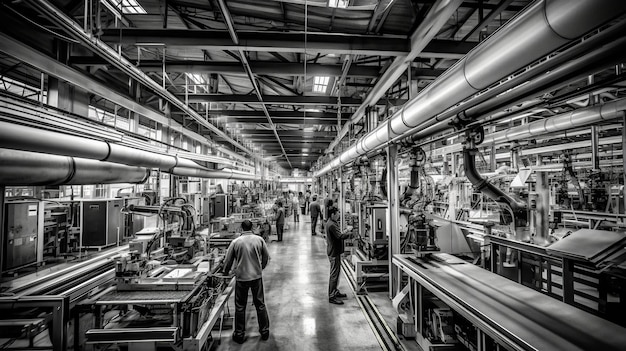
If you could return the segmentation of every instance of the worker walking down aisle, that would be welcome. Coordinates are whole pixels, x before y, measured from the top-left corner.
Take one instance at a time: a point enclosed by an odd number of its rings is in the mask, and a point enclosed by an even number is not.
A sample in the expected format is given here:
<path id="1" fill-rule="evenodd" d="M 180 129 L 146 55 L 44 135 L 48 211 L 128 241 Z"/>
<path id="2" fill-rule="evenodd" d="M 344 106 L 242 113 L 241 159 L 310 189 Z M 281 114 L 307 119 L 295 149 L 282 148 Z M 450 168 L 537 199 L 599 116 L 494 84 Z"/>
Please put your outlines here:
<path id="1" fill-rule="evenodd" d="M 319 236 L 311 237 L 308 226 L 292 226 L 286 230 L 283 243 L 269 243 L 268 248 L 272 261 L 263 272 L 266 309 L 271 313 L 271 332 L 268 341 L 262 340 L 256 328 L 251 328 L 247 333 L 248 338 L 245 343 L 239 344 L 231 339 L 232 330 L 225 330 L 221 335 L 221 342 L 216 351 L 237 350 L 283 351 L 292 350 L 304 351 L 331 350 L 359 350 L 368 351 L 381 350 L 378 341 L 348 284 L 344 279 L 339 279 L 339 289 L 347 295 L 342 306 L 328 303 L 328 259 L 325 240 Z M 246 317 L 248 326 L 258 326 L 256 313 L 248 313 Z M 212 336 L 217 337 L 219 333 L 215 330 Z M 233 296 L 228 306 L 233 306 Z"/>

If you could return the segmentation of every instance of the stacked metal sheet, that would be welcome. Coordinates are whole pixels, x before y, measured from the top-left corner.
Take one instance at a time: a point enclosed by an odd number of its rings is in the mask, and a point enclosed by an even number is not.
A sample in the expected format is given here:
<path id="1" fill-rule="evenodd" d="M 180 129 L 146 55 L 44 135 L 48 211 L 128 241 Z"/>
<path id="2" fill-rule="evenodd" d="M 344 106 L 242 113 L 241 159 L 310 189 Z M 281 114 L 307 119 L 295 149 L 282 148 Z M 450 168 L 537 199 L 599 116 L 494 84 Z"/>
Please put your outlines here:
<path id="1" fill-rule="evenodd" d="M 597 267 L 619 264 L 622 262 L 615 262 L 626 258 L 623 253 L 626 242 L 626 233 L 600 230 L 585 229 L 581 229 L 569 235 L 547 247 L 546 250 L 549 254 L 560 257 L 581 261 L 585 261 L 590 263 Z"/>

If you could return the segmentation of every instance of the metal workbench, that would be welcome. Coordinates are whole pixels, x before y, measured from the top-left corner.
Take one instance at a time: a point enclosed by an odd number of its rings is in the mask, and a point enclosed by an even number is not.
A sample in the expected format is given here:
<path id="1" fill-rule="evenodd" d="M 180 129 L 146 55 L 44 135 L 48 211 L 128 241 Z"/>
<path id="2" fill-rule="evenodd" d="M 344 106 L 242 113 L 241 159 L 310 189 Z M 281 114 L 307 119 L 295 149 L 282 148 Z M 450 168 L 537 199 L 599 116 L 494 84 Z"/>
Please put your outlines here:
<path id="1" fill-rule="evenodd" d="M 626 350 L 626 328 L 617 325 L 488 271 L 447 254 L 435 254 L 420 259 L 412 255 L 393 255 L 394 269 L 399 269 L 422 288 L 429 291 L 499 344 L 510 350 L 569 350 Z"/>

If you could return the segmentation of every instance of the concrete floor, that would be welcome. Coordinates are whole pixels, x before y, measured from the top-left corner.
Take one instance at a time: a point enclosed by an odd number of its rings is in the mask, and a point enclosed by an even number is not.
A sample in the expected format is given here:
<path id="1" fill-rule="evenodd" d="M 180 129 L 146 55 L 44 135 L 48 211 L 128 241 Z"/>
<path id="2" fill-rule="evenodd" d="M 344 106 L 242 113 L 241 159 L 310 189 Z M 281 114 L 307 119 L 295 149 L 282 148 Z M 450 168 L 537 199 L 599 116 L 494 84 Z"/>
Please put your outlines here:
<path id="1" fill-rule="evenodd" d="M 362 311 L 356 301 L 342 273 L 340 277 L 339 289 L 349 295 L 344 305 L 335 305 L 328 302 L 327 290 L 328 286 L 329 264 L 326 254 L 326 246 L 324 237 L 310 235 L 310 219 L 301 217 L 301 222 L 293 223 L 291 218 L 287 218 L 290 228 L 285 230 L 283 242 L 270 242 L 269 247 L 271 260 L 264 272 L 264 280 L 266 303 L 270 319 L 270 338 L 266 342 L 260 339 L 255 309 L 249 296 L 246 331 L 248 338 L 244 344 L 237 344 L 231 339 L 232 329 L 222 332 L 221 344 L 215 349 L 219 351 L 234 350 L 297 350 L 301 351 L 330 350 L 382 350 Z M 234 295 L 229 302 L 230 313 L 234 316 Z M 277 239 L 274 234 L 271 239 Z M 212 334 L 217 337 L 215 330 Z"/>

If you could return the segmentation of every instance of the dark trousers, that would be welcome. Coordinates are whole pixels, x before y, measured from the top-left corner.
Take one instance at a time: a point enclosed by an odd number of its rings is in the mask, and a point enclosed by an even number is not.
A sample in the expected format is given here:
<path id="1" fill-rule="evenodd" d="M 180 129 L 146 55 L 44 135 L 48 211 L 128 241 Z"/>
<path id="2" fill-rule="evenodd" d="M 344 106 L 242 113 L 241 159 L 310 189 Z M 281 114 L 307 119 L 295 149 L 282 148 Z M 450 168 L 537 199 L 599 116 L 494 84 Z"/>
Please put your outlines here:
<path id="1" fill-rule="evenodd" d="M 284 227 L 284 223 L 277 223 L 276 226 L 277 231 L 278 241 L 282 241 L 283 237 Z"/>
<path id="2" fill-rule="evenodd" d="M 297 208 L 294 208 L 294 222 L 299 222 L 299 214 Z"/>
<path id="3" fill-rule="evenodd" d="M 316 228 L 318 219 L 317 215 L 316 217 L 311 217 L 311 232 L 314 236 L 316 233 Z"/>
<path id="4" fill-rule="evenodd" d="M 329 294 L 329 298 L 333 298 L 338 292 L 338 282 L 341 263 L 341 256 L 329 256 L 330 266 L 329 291 L 328 289 Z"/>
<path id="5" fill-rule="evenodd" d="M 261 278 L 251 281 L 245 281 L 241 282 L 237 280 L 235 287 L 235 327 L 234 336 L 238 338 L 243 338 L 245 334 L 246 316 L 245 316 L 248 297 L 248 290 L 250 289 L 252 293 L 253 302 L 256 308 L 259 327 L 259 332 L 262 334 L 269 332 L 269 320 L 264 299 L 263 282 Z"/>

